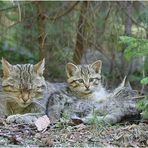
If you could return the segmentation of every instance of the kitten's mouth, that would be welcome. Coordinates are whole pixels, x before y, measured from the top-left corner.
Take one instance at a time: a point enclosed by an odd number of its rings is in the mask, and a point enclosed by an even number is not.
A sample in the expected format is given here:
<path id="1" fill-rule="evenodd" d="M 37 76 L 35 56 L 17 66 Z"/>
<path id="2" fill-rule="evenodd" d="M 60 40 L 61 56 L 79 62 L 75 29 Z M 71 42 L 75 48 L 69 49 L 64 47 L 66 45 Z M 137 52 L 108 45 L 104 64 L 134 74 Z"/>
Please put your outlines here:
<path id="1" fill-rule="evenodd" d="M 91 91 L 88 87 L 87 89 L 86 87 L 85 92 L 91 92 Z"/>
<path id="2" fill-rule="evenodd" d="M 32 103 L 28 103 L 24 102 L 22 103 L 20 103 L 21 108 L 22 107 L 26 107 Z"/>
<path id="3" fill-rule="evenodd" d="M 85 89 L 84 93 L 87 94 L 89 94 L 93 92 L 89 89 Z"/>

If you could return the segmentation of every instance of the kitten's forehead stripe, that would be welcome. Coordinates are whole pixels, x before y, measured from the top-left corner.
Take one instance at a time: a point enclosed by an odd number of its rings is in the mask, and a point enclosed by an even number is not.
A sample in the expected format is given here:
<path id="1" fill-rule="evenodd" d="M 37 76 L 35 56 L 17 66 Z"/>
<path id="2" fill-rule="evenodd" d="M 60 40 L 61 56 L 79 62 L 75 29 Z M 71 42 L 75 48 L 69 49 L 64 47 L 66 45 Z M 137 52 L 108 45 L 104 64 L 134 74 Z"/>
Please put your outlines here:
<path id="1" fill-rule="evenodd" d="M 31 85 L 32 88 L 32 77 L 31 73 L 33 72 L 33 68 L 32 64 L 28 64 L 20 65 L 22 64 L 17 64 L 16 67 L 17 68 L 20 79 L 20 84 L 19 85 L 20 89 L 28 89 L 29 86 L 29 89 Z M 30 83 L 30 86 L 29 85 Z"/>
<path id="2" fill-rule="evenodd" d="M 30 76 L 31 74 L 31 64 L 28 64 L 28 72 Z M 31 84 L 32 80 L 31 82 L 31 76 L 29 81 L 31 85 L 31 89 L 32 87 L 32 82 Z"/>
<path id="3" fill-rule="evenodd" d="M 18 68 L 18 72 L 20 80 L 19 88 L 20 90 L 22 82 L 21 73 L 21 67 L 18 63 L 16 66 Z"/>
<path id="4" fill-rule="evenodd" d="M 83 66 L 79 68 L 81 68 L 81 75 L 89 75 L 90 73 L 89 68 L 87 66 Z"/>

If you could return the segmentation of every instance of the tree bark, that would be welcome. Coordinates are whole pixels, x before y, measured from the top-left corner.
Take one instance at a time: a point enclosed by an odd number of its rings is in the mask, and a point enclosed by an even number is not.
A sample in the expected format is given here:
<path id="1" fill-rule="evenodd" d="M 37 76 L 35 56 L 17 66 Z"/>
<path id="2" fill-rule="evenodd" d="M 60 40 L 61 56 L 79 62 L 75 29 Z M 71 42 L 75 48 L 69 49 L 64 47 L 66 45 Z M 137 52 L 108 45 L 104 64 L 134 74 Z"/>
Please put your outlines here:
<path id="1" fill-rule="evenodd" d="M 88 5 L 89 2 L 87 1 L 83 1 L 81 4 L 80 16 L 79 17 L 77 29 L 76 43 L 74 53 L 73 60 L 75 64 L 79 64 L 81 63 L 81 59 L 83 55 L 84 49 L 84 45 L 85 31 L 87 18 L 86 16 Z"/>
<path id="2" fill-rule="evenodd" d="M 38 35 L 39 49 L 39 58 L 41 59 L 45 58 L 45 54 L 46 56 L 45 51 L 45 43 L 44 45 L 45 41 L 45 36 L 46 38 L 45 33 L 45 23 L 44 8 L 44 2 L 38 1 L 37 3 L 36 1 L 37 7 L 37 16 L 38 14 L 37 18 L 37 22 L 39 37 Z"/>
<path id="3" fill-rule="evenodd" d="M 124 34 L 127 36 L 131 36 L 131 34 L 132 22 L 131 17 L 130 19 L 127 15 L 125 21 L 125 29 Z M 127 10 L 126 10 L 128 14 L 132 14 L 132 2 L 128 1 L 127 0 L 126 5 Z"/>
<path id="4" fill-rule="evenodd" d="M 130 71 L 132 64 L 132 60 L 131 62 L 127 62 L 124 57 L 124 52 L 127 46 L 125 44 L 125 46 L 122 51 L 122 55 L 121 62 L 122 64 L 120 65 L 124 66 L 122 68 L 123 72 L 122 70 L 123 77 L 126 75 L 128 75 Z M 125 26 L 124 35 L 127 36 L 131 36 L 132 22 L 131 18 L 126 15 L 125 22 Z M 126 4 L 126 11 L 128 14 L 132 14 L 132 3 L 134 2 L 127 1 Z"/>

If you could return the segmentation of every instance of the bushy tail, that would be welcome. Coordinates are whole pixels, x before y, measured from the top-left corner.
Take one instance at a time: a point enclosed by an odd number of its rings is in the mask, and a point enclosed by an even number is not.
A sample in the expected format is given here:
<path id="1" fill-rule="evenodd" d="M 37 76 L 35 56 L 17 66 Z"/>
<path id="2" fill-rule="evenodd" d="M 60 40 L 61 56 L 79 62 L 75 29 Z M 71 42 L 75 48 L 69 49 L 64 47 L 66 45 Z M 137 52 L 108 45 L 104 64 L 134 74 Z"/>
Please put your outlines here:
<path id="1" fill-rule="evenodd" d="M 116 95 L 120 94 L 120 92 L 125 88 L 126 78 L 128 77 L 125 76 L 122 82 L 111 94 L 111 96 L 118 96 Z"/>

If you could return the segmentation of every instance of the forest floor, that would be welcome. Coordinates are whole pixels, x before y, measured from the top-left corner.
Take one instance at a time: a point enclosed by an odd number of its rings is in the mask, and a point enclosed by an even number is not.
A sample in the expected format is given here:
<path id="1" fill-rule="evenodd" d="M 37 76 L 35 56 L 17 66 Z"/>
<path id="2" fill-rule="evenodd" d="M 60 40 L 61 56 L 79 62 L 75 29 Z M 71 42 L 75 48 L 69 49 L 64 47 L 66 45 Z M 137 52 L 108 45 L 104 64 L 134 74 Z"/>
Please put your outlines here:
<path id="1" fill-rule="evenodd" d="M 127 122 L 123 122 L 119 124 L 113 125 L 115 126 L 89 125 L 80 124 L 74 126 L 66 125 L 61 128 L 57 127 L 53 125 L 47 128 L 46 131 L 42 132 L 37 131 L 36 127 L 32 125 L 20 124 L 7 124 L 4 119 L 0 119 L 0 147 L 14 147 L 18 146 L 33 147 L 41 147 L 45 146 L 58 147 L 98 147 L 102 146 L 107 147 L 113 146 L 114 147 L 148 147 L 148 124 L 146 123 L 141 123 L 143 122 L 136 124 Z"/>

